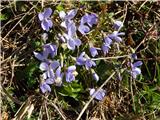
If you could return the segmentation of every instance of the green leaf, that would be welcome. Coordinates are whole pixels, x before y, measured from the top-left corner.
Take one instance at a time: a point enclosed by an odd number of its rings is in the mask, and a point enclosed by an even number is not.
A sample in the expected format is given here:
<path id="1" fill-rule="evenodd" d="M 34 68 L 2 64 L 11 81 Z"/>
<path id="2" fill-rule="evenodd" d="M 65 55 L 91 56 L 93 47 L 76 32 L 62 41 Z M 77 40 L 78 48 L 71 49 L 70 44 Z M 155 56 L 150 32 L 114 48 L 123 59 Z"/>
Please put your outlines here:
<path id="1" fill-rule="evenodd" d="M 63 11 L 64 9 L 62 5 L 60 4 L 55 8 L 59 11 Z"/>
<path id="2" fill-rule="evenodd" d="M 2 21 L 8 19 L 8 17 L 4 14 L 0 14 L 0 21 Z"/>
<path id="3" fill-rule="evenodd" d="M 65 84 L 63 88 L 62 87 L 59 93 L 60 95 L 64 96 L 68 96 L 74 98 L 76 100 L 78 100 L 78 96 L 81 94 L 79 93 L 83 91 L 83 89 L 82 85 L 77 82 L 78 81 L 73 81 L 73 82 L 68 84 L 68 83 Z"/>

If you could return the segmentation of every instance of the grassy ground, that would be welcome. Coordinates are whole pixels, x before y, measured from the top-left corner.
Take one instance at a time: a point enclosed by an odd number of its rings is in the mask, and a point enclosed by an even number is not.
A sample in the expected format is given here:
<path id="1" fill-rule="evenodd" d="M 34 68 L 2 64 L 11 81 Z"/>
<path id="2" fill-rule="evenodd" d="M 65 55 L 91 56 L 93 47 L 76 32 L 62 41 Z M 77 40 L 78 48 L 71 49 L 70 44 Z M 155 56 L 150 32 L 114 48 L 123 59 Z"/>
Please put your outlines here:
<path id="1" fill-rule="evenodd" d="M 59 120 L 63 119 L 70 120 L 76 120 L 78 117 L 83 120 L 143 120 L 160 120 L 160 36 L 160 2 L 150 1 L 127 1 L 112 1 L 108 2 L 102 1 L 93 1 L 89 2 L 85 1 L 77 2 L 70 1 L 66 2 L 39 2 L 35 1 L 31 2 L 19 1 L 1 1 L 1 13 L 0 17 L 1 21 L 1 81 L 2 88 L 1 95 L 2 101 L 1 110 L 2 120 L 9 120 L 13 119 L 20 120 L 35 120 L 39 119 L 46 120 Z M 100 79 L 97 83 L 93 80 L 89 73 L 82 68 L 78 67 L 76 81 L 64 87 L 58 87 L 52 86 L 52 93 L 42 94 L 39 88 L 41 71 L 39 69 L 40 62 L 33 56 L 33 51 L 40 51 L 43 41 L 40 35 L 44 32 L 41 27 L 38 17 L 38 13 L 42 11 L 49 6 L 54 12 L 52 16 L 52 20 L 54 24 L 52 30 L 48 32 L 49 36 L 47 43 L 52 42 L 61 46 L 56 37 L 56 35 L 64 29 L 59 28 L 60 24 L 57 11 L 67 11 L 76 7 L 79 10 L 76 18 L 78 22 L 85 12 L 95 12 L 98 16 L 98 24 L 94 26 L 90 34 L 82 37 L 78 32 L 78 35 L 82 41 L 83 45 L 78 50 L 72 51 L 61 48 L 58 49 L 58 55 L 57 60 L 61 54 L 62 55 L 66 64 L 74 63 L 70 56 L 77 56 L 82 51 L 87 50 L 89 41 L 90 42 L 94 43 L 96 47 L 100 47 L 103 35 L 106 34 L 111 33 L 112 30 L 113 20 L 120 20 L 124 22 L 124 26 L 121 31 L 125 32 L 125 36 L 123 36 L 123 42 L 119 44 L 120 51 L 114 46 L 106 56 L 100 53 L 101 58 L 107 57 L 120 56 L 132 53 L 134 50 L 138 57 L 143 63 L 141 67 L 142 73 L 134 80 L 125 70 L 127 63 L 130 59 L 126 58 L 103 60 L 98 60 L 95 70 L 100 77 Z M 88 87 L 94 86 L 97 88 L 102 87 L 108 92 L 102 101 L 98 101 L 90 97 Z M 116 76 L 118 70 L 122 77 L 122 80 L 117 80 L 117 74 Z M 110 78 L 107 84 L 105 80 Z"/>

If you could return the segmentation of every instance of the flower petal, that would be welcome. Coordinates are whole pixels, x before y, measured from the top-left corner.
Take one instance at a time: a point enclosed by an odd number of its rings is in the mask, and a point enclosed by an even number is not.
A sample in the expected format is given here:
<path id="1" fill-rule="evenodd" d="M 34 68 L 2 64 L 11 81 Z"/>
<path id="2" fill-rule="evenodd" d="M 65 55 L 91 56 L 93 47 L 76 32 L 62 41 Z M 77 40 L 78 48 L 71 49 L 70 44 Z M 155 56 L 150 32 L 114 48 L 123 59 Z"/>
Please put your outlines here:
<path id="1" fill-rule="evenodd" d="M 74 65 L 70 66 L 69 66 L 67 70 L 68 72 L 72 72 L 76 70 L 76 66 Z"/>
<path id="2" fill-rule="evenodd" d="M 45 58 L 42 54 L 37 52 L 33 52 L 35 57 L 39 60 L 41 61 L 45 60 Z"/>
<path id="3" fill-rule="evenodd" d="M 62 19 L 64 19 L 66 15 L 67 14 L 63 11 L 60 11 L 59 13 L 59 17 Z"/>
<path id="4" fill-rule="evenodd" d="M 99 76 L 95 73 L 93 73 L 93 76 L 94 80 L 99 81 Z"/>
<path id="5" fill-rule="evenodd" d="M 69 39 L 67 42 L 67 47 L 72 50 L 76 49 L 75 48 L 75 43 L 73 39 Z"/>
<path id="6" fill-rule="evenodd" d="M 107 37 L 103 40 L 105 40 L 105 44 L 111 45 L 112 41 L 109 37 Z"/>
<path id="7" fill-rule="evenodd" d="M 123 22 L 119 21 L 115 21 L 113 27 L 115 30 L 121 29 L 122 26 L 123 28 Z"/>
<path id="8" fill-rule="evenodd" d="M 48 24 L 48 25 L 50 29 L 53 25 L 52 21 L 47 19 L 46 21 Z"/>
<path id="9" fill-rule="evenodd" d="M 84 35 L 90 31 L 90 28 L 88 26 L 81 24 L 78 29 L 81 33 L 82 34 Z"/>
<path id="10" fill-rule="evenodd" d="M 49 31 L 49 27 L 48 22 L 46 22 L 45 20 L 41 22 L 41 26 L 43 30 Z"/>
<path id="11" fill-rule="evenodd" d="M 77 9 L 72 9 L 74 10 L 71 10 L 67 13 L 66 18 L 66 19 L 70 19 L 74 18 L 77 13 Z"/>
<path id="12" fill-rule="evenodd" d="M 47 8 L 43 11 L 45 12 L 43 13 L 45 18 L 49 18 L 50 17 L 52 13 L 52 9 L 51 8 Z"/>
<path id="13" fill-rule="evenodd" d="M 50 65 L 53 70 L 56 70 L 54 69 L 58 68 L 59 64 L 60 65 L 58 61 L 53 61 Z"/>
<path id="14" fill-rule="evenodd" d="M 45 81 L 47 84 L 53 84 L 54 82 L 53 78 L 50 78 Z"/>
<path id="15" fill-rule="evenodd" d="M 66 82 L 71 82 L 75 80 L 75 76 L 72 74 L 74 73 L 68 72 L 66 74 Z"/>
<path id="16" fill-rule="evenodd" d="M 134 63 L 133 66 L 133 67 L 137 67 L 142 65 L 143 64 L 142 61 L 138 61 Z"/>
<path id="17" fill-rule="evenodd" d="M 55 76 L 55 75 L 52 69 L 48 69 L 47 74 L 48 78 L 54 78 Z"/>
<path id="18" fill-rule="evenodd" d="M 39 20 L 42 21 L 43 21 L 44 17 L 45 16 L 41 13 L 39 13 L 38 16 Z"/>
<path id="19" fill-rule="evenodd" d="M 122 40 L 123 39 L 119 37 L 116 37 L 113 39 L 117 42 L 121 42 Z"/>
<path id="20" fill-rule="evenodd" d="M 91 90 L 90 88 L 90 95 L 92 96 L 94 94 L 95 90 L 93 87 Z"/>
<path id="21" fill-rule="evenodd" d="M 89 49 L 92 56 L 92 57 L 96 57 L 94 56 L 98 55 L 98 52 L 96 48 L 94 47 L 92 47 Z"/>
<path id="22" fill-rule="evenodd" d="M 39 70 L 46 71 L 48 70 L 48 64 L 44 62 L 42 62 L 39 67 L 41 69 Z"/>
<path id="23" fill-rule="evenodd" d="M 102 88 L 96 95 L 95 98 L 98 100 L 103 100 L 103 99 L 105 96 L 105 92 Z"/>
<path id="24" fill-rule="evenodd" d="M 42 75 L 43 79 L 47 79 L 48 73 L 46 72 L 45 71 Z"/>
<path id="25" fill-rule="evenodd" d="M 82 43 L 80 39 L 74 39 L 74 41 L 75 45 L 79 47 L 81 44 Z"/>
<path id="26" fill-rule="evenodd" d="M 44 82 L 44 84 L 43 82 L 40 86 L 40 90 L 41 88 L 42 93 L 44 93 L 48 91 L 51 92 L 51 89 L 49 85 Z"/>
<path id="27" fill-rule="evenodd" d="M 80 25 L 81 23 L 82 25 L 86 23 L 87 23 L 88 17 L 89 16 L 87 12 L 84 16 L 82 16 Z"/>
<path id="28" fill-rule="evenodd" d="M 61 67 L 59 66 L 56 71 L 56 75 L 57 77 L 61 77 Z"/>
<path id="29" fill-rule="evenodd" d="M 102 45 L 102 49 L 104 53 L 104 54 L 108 53 L 109 49 L 110 46 L 109 46 L 105 44 Z"/>
<path id="30" fill-rule="evenodd" d="M 94 26 L 92 25 L 95 24 L 98 22 L 98 16 L 94 13 L 93 13 L 89 15 L 87 22 L 90 27 Z"/>
<path id="31" fill-rule="evenodd" d="M 68 28 L 68 33 L 69 37 L 74 37 L 76 34 L 76 27 L 74 22 L 70 22 L 72 23 L 69 23 Z"/>

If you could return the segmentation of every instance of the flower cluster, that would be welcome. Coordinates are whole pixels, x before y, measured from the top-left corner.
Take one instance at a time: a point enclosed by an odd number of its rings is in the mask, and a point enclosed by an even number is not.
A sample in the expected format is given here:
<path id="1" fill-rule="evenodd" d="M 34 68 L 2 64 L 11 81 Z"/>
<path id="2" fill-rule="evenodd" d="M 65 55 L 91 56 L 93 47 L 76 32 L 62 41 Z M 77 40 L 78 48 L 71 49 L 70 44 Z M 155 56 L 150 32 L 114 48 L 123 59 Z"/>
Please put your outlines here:
<path id="1" fill-rule="evenodd" d="M 102 46 L 102 51 L 103 49 L 104 54 L 108 53 L 110 48 L 111 48 L 110 45 L 112 44 L 113 40 L 116 42 L 121 42 L 122 40 L 123 39 L 119 36 L 126 34 L 123 32 L 118 32 L 117 30 L 120 30 L 123 25 L 124 24 L 120 21 L 115 21 L 114 25 L 113 26 L 113 27 L 115 30 L 112 34 L 110 34 L 106 37 L 104 38 L 104 42 Z"/>
<path id="2" fill-rule="evenodd" d="M 43 45 L 43 50 L 41 53 L 37 52 L 34 52 L 35 57 L 39 60 L 41 61 L 39 68 L 43 73 L 42 76 L 42 83 L 40 84 L 40 88 L 43 93 L 48 92 L 46 91 L 51 92 L 51 88 L 50 85 L 53 84 L 57 86 L 62 86 L 63 84 L 63 79 L 64 81 L 69 83 L 75 80 L 77 74 L 76 69 L 76 65 L 80 66 L 84 66 L 86 70 L 91 72 L 94 80 L 99 81 L 99 77 L 97 73 L 95 72 L 94 67 L 96 67 L 96 62 L 91 58 L 98 57 L 99 55 L 99 51 L 102 51 L 105 55 L 108 53 L 112 43 L 116 42 L 118 43 L 122 41 L 122 40 L 121 36 L 125 34 L 123 32 L 119 32 L 122 27 L 123 27 L 123 23 L 120 21 L 115 21 L 114 26 L 113 24 L 114 31 L 110 34 L 105 37 L 103 42 L 99 49 L 90 43 L 88 43 L 90 47 L 89 46 L 89 50 L 91 57 L 87 55 L 85 51 L 81 51 L 80 55 L 76 58 L 76 62 L 73 64 L 67 67 L 60 64 L 62 62 L 61 59 L 57 59 L 57 51 L 58 47 L 54 44 L 50 43 Z M 63 11 L 59 11 L 60 25 L 63 29 L 62 29 L 61 33 L 58 33 L 58 40 L 66 45 L 68 49 L 73 51 L 82 44 L 82 42 L 78 37 L 77 32 L 78 32 L 83 36 L 88 35 L 90 32 L 92 27 L 98 23 L 98 17 L 99 16 L 94 13 L 85 13 L 80 19 L 80 23 L 77 23 L 77 19 L 75 19 L 78 12 L 77 8 L 71 10 L 67 12 Z M 51 8 L 47 8 L 43 12 L 38 14 L 39 19 L 41 22 L 41 26 L 43 30 L 48 31 L 53 25 L 53 24 L 50 17 L 52 13 L 52 9 Z M 142 73 L 138 67 L 143 64 L 139 61 L 131 65 L 131 70 L 130 72 L 134 79 L 138 74 Z M 100 89 L 95 96 L 95 99 L 100 100 L 104 98 L 106 93 L 104 89 Z M 95 88 L 91 88 L 93 89 L 90 89 L 90 95 L 93 96 L 96 91 Z M 42 36 L 45 41 L 48 39 L 48 35 L 46 33 Z"/>

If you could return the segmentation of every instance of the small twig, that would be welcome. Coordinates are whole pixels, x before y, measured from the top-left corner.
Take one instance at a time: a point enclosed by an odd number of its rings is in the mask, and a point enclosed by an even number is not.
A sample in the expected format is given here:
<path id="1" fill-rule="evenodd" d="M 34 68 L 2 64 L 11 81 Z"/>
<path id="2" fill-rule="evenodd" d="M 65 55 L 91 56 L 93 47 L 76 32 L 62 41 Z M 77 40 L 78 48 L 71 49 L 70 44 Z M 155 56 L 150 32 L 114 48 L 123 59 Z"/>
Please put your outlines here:
<path id="1" fill-rule="evenodd" d="M 117 56 L 111 57 L 107 57 L 95 58 L 90 59 L 92 60 L 103 60 L 112 59 L 116 59 L 123 58 L 131 56 L 130 54 L 129 55 Z"/>
<path id="2" fill-rule="evenodd" d="M 47 120 L 51 120 L 50 119 L 47 106 L 46 101 L 44 101 L 44 105 L 47 117 Z"/>
<path id="3" fill-rule="evenodd" d="M 145 41 L 148 35 L 152 29 L 153 28 L 156 26 L 154 25 L 151 27 L 150 27 L 148 31 L 145 35 L 143 39 L 135 49 L 136 52 L 137 50 Z"/>
<path id="4" fill-rule="evenodd" d="M 14 102 L 20 105 L 22 104 L 22 102 L 14 98 L 7 92 L 5 88 L 1 85 L 3 91 L 7 96 L 8 97 Z"/>
<path id="5" fill-rule="evenodd" d="M 96 95 L 103 87 L 115 74 L 117 72 L 113 72 L 109 77 L 99 88 L 93 95 L 83 108 L 78 117 L 76 120 L 80 120 L 81 117 L 89 105 Z"/>
<path id="6" fill-rule="evenodd" d="M 7 33 L 3 39 L 4 41 L 5 39 L 13 30 L 24 18 L 29 14 L 27 13 L 31 13 L 30 12 L 35 6 L 33 6 L 21 19 L 13 26 L 11 30 Z M 37 2 L 36 6 L 37 4 L 38 4 Z"/>
<path id="7" fill-rule="evenodd" d="M 42 97 L 46 100 L 47 100 L 50 105 L 54 107 L 61 116 L 63 119 L 64 120 L 66 120 L 66 118 L 59 109 L 56 105 L 55 103 L 51 102 L 49 101 L 51 100 L 49 100 L 43 96 Z"/>
<path id="8" fill-rule="evenodd" d="M 142 7 L 146 4 L 147 1 L 148 3 L 148 0 L 145 0 L 142 4 L 137 11 L 138 13 Z"/>

